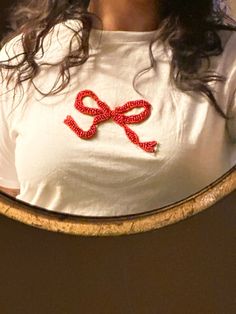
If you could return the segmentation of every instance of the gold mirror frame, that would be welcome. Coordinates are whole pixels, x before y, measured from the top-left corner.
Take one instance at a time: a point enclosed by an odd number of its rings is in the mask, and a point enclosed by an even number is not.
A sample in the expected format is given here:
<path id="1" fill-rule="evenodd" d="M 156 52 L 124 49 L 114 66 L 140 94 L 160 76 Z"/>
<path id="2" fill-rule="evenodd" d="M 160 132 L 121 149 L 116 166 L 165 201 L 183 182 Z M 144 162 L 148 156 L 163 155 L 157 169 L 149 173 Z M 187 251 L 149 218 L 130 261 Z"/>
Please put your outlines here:
<path id="1" fill-rule="evenodd" d="M 28 225 L 50 231 L 82 236 L 115 236 L 133 234 L 154 230 L 178 222 L 194 215 L 208 208 L 227 195 L 236 190 L 236 165 L 214 182 L 198 192 L 182 200 L 155 210 L 139 214 L 115 217 L 95 217 L 75 216 L 67 214 L 53 212 L 18 200 L 2 192 L 0 194 L 0 214 Z"/>

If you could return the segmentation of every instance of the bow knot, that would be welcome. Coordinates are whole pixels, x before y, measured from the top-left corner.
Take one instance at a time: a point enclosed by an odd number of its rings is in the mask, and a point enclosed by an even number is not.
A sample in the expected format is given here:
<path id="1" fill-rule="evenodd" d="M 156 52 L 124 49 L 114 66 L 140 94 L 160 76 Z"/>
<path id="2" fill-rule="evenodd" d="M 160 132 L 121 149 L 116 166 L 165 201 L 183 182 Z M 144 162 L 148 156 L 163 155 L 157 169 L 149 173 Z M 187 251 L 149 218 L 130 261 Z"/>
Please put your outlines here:
<path id="1" fill-rule="evenodd" d="M 148 102 L 143 100 L 129 101 L 122 106 L 118 106 L 113 110 L 104 102 L 99 99 L 95 93 L 90 90 L 84 90 L 79 92 L 76 98 L 75 104 L 75 108 L 82 113 L 90 115 L 95 116 L 93 123 L 89 130 L 87 131 L 82 130 L 71 116 L 67 116 L 64 123 L 72 129 L 79 137 L 84 139 L 88 139 L 94 136 L 97 130 L 97 125 L 102 122 L 111 119 L 124 128 L 127 136 L 133 143 L 137 145 L 144 150 L 148 152 L 154 152 L 157 141 L 144 142 L 140 142 L 138 135 L 125 124 L 130 124 L 137 123 L 141 122 L 148 118 L 150 114 L 151 106 Z M 95 100 L 100 108 L 96 108 L 86 107 L 83 103 L 83 97 L 90 97 Z M 126 116 L 125 113 L 135 108 L 138 108 L 142 106 L 145 110 L 138 114 Z"/>

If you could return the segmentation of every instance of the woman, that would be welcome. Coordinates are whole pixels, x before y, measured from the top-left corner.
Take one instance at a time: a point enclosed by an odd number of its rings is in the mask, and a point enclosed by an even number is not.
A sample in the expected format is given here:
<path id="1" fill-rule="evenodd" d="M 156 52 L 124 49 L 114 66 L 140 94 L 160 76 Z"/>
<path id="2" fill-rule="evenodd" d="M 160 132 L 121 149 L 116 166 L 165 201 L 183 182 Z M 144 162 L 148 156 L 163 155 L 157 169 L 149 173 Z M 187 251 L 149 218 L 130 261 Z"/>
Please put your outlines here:
<path id="1" fill-rule="evenodd" d="M 1 98 L 0 183 L 2 190 L 7 189 L 19 199 L 54 211 L 87 216 L 116 216 L 149 211 L 182 199 L 198 191 L 214 181 L 235 164 L 236 146 L 236 102 L 235 98 L 236 66 L 235 50 L 236 46 L 235 22 L 224 13 L 219 3 L 212 0 L 200 0 L 193 2 L 186 0 L 123 0 L 118 2 L 106 0 L 70 1 L 42 0 L 44 1 L 28 1 L 17 8 L 11 16 L 11 24 L 14 31 L 13 35 L 6 37 L 1 52 L 2 86 L 3 94 Z"/>

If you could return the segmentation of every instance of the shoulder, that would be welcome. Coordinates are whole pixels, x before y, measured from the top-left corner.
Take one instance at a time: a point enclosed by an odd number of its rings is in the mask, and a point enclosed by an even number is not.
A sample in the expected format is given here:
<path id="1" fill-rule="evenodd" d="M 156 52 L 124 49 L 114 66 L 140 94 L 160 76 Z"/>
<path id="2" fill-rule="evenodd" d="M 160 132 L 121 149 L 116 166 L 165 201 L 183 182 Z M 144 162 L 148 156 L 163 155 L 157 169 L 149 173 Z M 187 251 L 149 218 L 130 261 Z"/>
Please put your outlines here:
<path id="1" fill-rule="evenodd" d="M 79 35 L 82 28 L 81 22 L 73 20 L 67 20 L 67 21 L 56 24 L 45 37 L 43 43 L 43 52 L 41 48 L 36 57 L 38 63 L 43 62 L 55 63 L 61 61 L 64 57 L 68 55 L 70 47 L 74 49 L 78 48 L 80 44 L 80 37 L 75 38 L 74 35 Z"/>
<path id="2" fill-rule="evenodd" d="M 3 45 L 0 51 L 0 62 L 3 62 L 4 64 L 9 62 L 9 59 L 13 58 L 18 55 L 24 51 L 22 43 L 22 34 L 18 34 L 18 35 L 12 38 L 7 42 Z M 10 64 L 14 64 L 15 61 L 13 59 L 10 63 Z"/>
<path id="3" fill-rule="evenodd" d="M 234 102 L 235 97 L 236 75 L 236 31 L 221 31 L 220 35 L 222 40 L 223 53 L 218 57 L 218 64 L 217 71 L 221 75 L 226 79 L 223 87 L 219 90 L 222 103 L 225 102 L 227 107 L 227 112 L 230 112 L 232 104 L 235 107 L 235 100 Z"/>
<path id="4" fill-rule="evenodd" d="M 72 38 L 74 34 L 79 34 L 82 28 L 82 23 L 79 21 L 70 19 L 66 21 L 55 24 L 49 31 L 43 40 L 42 46 L 36 54 L 35 58 L 38 63 L 41 61 L 54 63 L 59 61 L 62 58 L 67 55 L 69 51 L 70 43 Z M 3 45 L 0 51 L 0 61 L 6 63 L 4 62 L 9 62 L 9 59 L 16 57 L 10 64 L 18 63 L 23 57 L 24 52 L 23 43 L 23 38 L 25 34 L 21 33 L 12 38 L 8 42 Z M 75 47 L 75 44 L 79 44 L 78 40 L 72 40 L 72 47 Z"/>
<path id="5" fill-rule="evenodd" d="M 225 57 L 225 56 L 229 57 L 233 59 L 236 59 L 236 53 L 235 55 L 236 47 L 236 30 L 234 31 L 219 31 L 219 35 L 221 40 L 223 51 L 222 55 Z"/>
<path id="6" fill-rule="evenodd" d="M 9 92 L 11 91 L 10 86 L 12 87 L 14 86 L 15 78 L 11 76 L 11 81 L 6 85 L 7 80 L 11 73 L 10 69 L 5 68 L 4 65 L 17 65 L 21 60 L 24 51 L 22 45 L 22 34 L 20 34 L 12 38 L 1 47 L 0 52 L 0 82 L 1 86 L 0 90 L 0 94 L 1 98 L 3 96 L 5 91 Z"/>
<path id="7" fill-rule="evenodd" d="M 229 80 L 230 80 L 236 76 L 236 31 L 229 31 L 222 30 L 218 32 L 221 41 L 223 52 L 219 55 L 211 58 L 212 62 L 213 70 L 219 74 L 224 76 Z"/>

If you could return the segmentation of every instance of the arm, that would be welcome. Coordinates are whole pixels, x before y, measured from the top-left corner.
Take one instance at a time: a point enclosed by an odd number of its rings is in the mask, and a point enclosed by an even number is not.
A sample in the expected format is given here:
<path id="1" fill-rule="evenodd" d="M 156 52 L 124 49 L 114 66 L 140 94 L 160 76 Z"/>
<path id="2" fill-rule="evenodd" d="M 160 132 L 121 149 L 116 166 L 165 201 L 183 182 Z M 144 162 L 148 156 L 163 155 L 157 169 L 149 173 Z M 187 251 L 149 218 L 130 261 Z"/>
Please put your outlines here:
<path id="1" fill-rule="evenodd" d="M 0 186 L 0 191 L 1 191 L 10 195 L 14 197 L 15 197 L 20 193 L 20 189 L 15 189 L 7 188 Z"/>
<path id="2" fill-rule="evenodd" d="M 20 184 L 18 180 L 15 164 L 15 138 L 10 136 L 11 132 L 9 115 L 11 111 L 13 104 L 13 96 L 15 95 L 14 84 L 9 86 L 6 85 L 8 74 L 8 70 L 1 68 L 0 75 L 0 191 L 1 191 L 15 197 L 20 193 Z M 9 59 L 9 57 L 14 56 L 14 52 L 13 45 L 15 48 L 14 40 L 6 44 L 0 51 L 0 61 L 4 61 Z"/>

